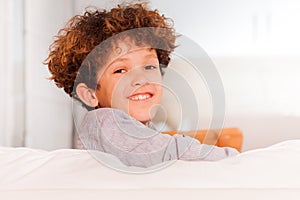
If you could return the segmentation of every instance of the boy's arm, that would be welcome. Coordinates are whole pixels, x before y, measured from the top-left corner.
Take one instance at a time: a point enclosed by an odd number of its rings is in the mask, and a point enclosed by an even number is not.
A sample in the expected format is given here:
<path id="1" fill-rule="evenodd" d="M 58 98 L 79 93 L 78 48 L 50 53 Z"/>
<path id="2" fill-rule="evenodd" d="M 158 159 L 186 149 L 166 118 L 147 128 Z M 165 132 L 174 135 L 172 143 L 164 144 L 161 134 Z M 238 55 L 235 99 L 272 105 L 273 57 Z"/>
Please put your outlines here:
<path id="1" fill-rule="evenodd" d="M 84 120 L 79 134 L 80 138 L 86 149 L 98 150 L 115 155 L 117 157 L 126 165 L 132 166 L 148 167 L 165 161 L 178 159 L 185 160 L 209 160 L 207 161 L 219 160 L 238 153 L 235 149 L 229 148 L 222 148 L 210 145 L 201 144 L 199 141 L 187 136 L 177 134 L 173 136 L 162 134 L 145 126 L 122 111 L 108 108 L 101 108 L 88 113 Z"/>
<path id="2" fill-rule="evenodd" d="M 243 139 L 243 135 L 241 131 L 237 128 L 225 128 L 221 129 L 216 129 L 204 130 L 184 131 L 167 131 L 162 133 L 164 133 L 172 135 L 178 134 L 182 134 L 196 139 L 200 141 L 200 143 L 205 144 L 213 145 L 221 147 L 231 147 L 236 149 L 240 152 L 241 152 Z"/>
<path id="3" fill-rule="evenodd" d="M 223 148 L 212 145 L 204 144 L 202 144 L 197 140 L 188 136 L 186 136 L 181 134 L 177 134 L 173 136 L 177 145 L 178 157 L 178 159 L 183 160 L 190 160 L 190 161 L 194 160 L 215 161 L 231 156 L 237 155 L 238 153 L 239 152 L 235 149 L 230 147 L 223 147 Z"/>

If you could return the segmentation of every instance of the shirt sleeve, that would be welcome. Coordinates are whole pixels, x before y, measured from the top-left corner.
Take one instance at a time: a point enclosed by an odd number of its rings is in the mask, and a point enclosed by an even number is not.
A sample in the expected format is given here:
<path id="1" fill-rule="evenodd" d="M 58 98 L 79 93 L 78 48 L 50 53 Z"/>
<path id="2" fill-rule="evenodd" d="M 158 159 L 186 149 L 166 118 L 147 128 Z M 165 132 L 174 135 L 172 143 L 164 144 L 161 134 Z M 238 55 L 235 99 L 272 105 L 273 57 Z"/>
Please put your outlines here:
<path id="1" fill-rule="evenodd" d="M 98 150 L 117 156 L 125 165 L 131 166 L 148 167 L 165 161 L 174 160 L 184 160 L 195 161 L 199 160 L 208 161 L 214 161 L 238 154 L 237 150 L 228 147 L 222 148 L 211 145 L 202 144 L 196 139 L 181 134 L 177 134 L 173 136 L 161 133 L 149 128 L 140 122 L 131 117 L 124 112 L 120 110 L 109 108 L 102 108 L 90 112 L 86 115 L 79 130 L 79 137 L 85 149 Z"/>

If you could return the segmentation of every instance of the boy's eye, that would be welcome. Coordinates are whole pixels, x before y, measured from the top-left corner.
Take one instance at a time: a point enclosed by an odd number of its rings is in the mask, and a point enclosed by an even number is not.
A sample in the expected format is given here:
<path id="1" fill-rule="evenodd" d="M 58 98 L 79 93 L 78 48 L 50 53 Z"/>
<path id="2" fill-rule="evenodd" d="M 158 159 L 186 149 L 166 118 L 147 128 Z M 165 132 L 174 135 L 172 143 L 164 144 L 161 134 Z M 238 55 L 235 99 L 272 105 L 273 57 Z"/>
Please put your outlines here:
<path id="1" fill-rule="evenodd" d="M 157 67 L 153 65 L 149 65 L 145 66 L 145 69 L 148 70 L 152 70 L 157 69 Z"/>
<path id="2" fill-rule="evenodd" d="M 112 73 L 125 73 L 127 71 L 124 69 L 119 69 L 117 70 L 116 70 Z"/>

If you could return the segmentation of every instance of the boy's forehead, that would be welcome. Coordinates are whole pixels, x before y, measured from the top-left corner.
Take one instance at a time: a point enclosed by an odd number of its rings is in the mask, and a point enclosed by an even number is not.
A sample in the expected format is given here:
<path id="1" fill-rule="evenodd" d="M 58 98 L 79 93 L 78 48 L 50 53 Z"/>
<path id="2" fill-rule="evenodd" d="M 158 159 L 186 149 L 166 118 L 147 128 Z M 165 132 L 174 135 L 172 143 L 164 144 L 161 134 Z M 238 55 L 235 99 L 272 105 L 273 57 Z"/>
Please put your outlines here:
<path id="1" fill-rule="evenodd" d="M 150 46 L 145 44 L 141 45 L 137 45 L 132 41 L 121 41 L 113 45 L 112 50 L 108 58 L 106 65 L 108 65 L 115 60 L 130 54 L 130 53 L 142 50 L 148 50 L 150 55 L 150 50 L 152 49 Z"/>
<path id="2" fill-rule="evenodd" d="M 149 45 L 145 44 L 136 45 L 136 43 L 131 39 L 124 39 L 126 40 L 121 40 L 114 42 L 114 44 L 112 46 L 112 50 L 110 56 L 112 58 L 114 58 L 122 56 L 134 51 L 141 49 L 150 49 L 151 47 Z"/>

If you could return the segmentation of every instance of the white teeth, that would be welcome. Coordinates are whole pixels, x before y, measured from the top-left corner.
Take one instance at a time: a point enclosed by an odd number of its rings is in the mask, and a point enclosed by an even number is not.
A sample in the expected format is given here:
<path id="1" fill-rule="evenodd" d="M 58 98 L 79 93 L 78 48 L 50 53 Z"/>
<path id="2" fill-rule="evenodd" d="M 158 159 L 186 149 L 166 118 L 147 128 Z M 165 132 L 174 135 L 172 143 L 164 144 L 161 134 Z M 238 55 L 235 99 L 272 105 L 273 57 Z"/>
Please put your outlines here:
<path id="1" fill-rule="evenodd" d="M 138 95 L 130 97 L 131 100 L 144 100 L 150 98 L 150 95 L 148 94 L 144 95 Z"/>

